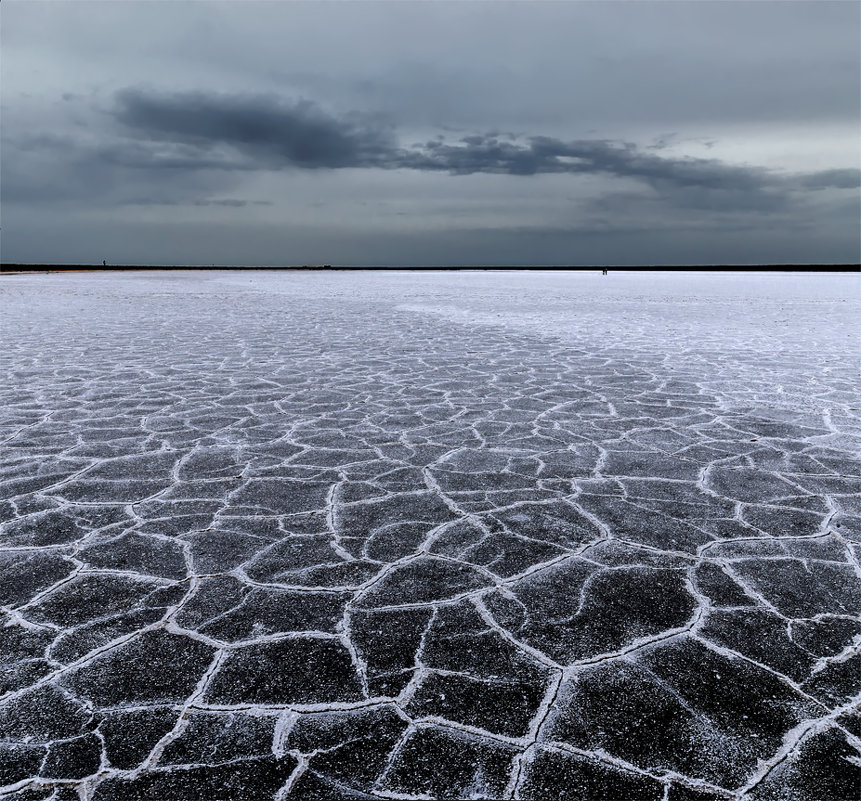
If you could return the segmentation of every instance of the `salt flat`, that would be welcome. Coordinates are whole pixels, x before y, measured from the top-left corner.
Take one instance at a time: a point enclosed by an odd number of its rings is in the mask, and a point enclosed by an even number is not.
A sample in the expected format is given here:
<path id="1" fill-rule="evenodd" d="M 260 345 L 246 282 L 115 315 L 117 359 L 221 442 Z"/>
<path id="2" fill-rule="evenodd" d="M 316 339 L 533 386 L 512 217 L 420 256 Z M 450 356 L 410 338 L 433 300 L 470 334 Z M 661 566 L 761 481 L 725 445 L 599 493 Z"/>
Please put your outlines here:
<path id="1" fill-rule="evenodd" d="M 463 273 L 223 273 L 215 272 L 4 276 L 0 281 L 2 340 L 0 519 L 0 679 L 0 794 L 14 799 L 130 799 L 478 798 L 820 801 L 857 798 L 861 779 L 861 390 L 861 282 L 858 275 Z"/>

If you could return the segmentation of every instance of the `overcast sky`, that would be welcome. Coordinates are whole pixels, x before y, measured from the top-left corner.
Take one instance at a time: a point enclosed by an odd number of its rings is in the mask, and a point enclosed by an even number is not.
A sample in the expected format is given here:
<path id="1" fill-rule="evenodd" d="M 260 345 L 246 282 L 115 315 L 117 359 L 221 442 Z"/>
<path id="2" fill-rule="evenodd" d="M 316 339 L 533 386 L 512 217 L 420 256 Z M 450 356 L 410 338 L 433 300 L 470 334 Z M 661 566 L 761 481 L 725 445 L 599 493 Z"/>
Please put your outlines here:
<path id="1" fill-rule="evenodd" d="M 859 261 L 861 148 L 861 5 L 853 0 L 717 0 L 554 2 L 338 2 L 4 0 L 0 6 L 3 262 L 198 264 L 472 265 L 798 263 Z"/>

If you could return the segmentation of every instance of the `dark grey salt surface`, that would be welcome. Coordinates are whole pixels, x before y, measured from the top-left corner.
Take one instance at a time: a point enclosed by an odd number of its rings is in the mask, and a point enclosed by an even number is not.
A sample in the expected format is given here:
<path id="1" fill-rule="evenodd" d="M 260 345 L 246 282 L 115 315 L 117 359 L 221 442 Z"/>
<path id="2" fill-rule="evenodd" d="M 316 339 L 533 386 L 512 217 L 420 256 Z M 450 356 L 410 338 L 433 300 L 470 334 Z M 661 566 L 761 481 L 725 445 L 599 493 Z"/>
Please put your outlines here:
<path id="1" fill-rule="evenodd" d="M 861 796 L 861 382 L 859 376 L 859 276 L 664 276 L 199 273 L 4 277 L 0 283 L 2 342 L 0 517 L 0 796 L 22 800 L 472 798 L 837 801 Z"/>

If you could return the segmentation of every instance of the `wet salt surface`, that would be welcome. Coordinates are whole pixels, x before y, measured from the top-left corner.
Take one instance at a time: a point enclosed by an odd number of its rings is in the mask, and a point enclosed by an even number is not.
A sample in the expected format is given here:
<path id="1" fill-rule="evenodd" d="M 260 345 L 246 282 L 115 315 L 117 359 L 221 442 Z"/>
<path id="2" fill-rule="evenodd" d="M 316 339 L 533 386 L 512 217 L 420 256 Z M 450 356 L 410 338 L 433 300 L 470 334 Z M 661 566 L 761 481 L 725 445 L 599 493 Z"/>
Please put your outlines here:
<path id="1" fill-rule="evenodd" d="M 2 277 L 0 527 L 0 794 L 17 799 L 557 798 L 829 800 L 857 798 L 861 779 L 861 426 L 858 276 L 214 273 Z"/>

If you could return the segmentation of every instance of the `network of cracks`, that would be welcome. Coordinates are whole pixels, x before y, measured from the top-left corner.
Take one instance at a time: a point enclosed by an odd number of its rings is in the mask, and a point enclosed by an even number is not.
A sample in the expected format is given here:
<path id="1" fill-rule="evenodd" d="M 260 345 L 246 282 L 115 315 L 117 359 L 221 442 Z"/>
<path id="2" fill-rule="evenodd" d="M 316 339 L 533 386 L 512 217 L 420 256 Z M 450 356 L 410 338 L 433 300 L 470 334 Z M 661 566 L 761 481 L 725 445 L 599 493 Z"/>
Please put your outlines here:
<path id="1" fill-rule="evenodd" d="M 20 319 L 4 342 L 0 556 L 0 677 L 0 795 L 22 801 L 169 799 L 474 798 L 820 801 L 857 798 L 861 779 L 861 467 L 857 391 L 848 369 L 820 385 L 825 412 L 780 411 L 753 401 L 751 385 L 718 380 L 725 363 L 746 355 L 733 347 L 692 359 L 570 343 L 484 326 L 469 326 L 346 299 L 298 304 L 236 293 L 192 298 L 170 297 L 79 300 L 57 318 Z M 768 365 L 792 382 L 795 359 Z"/>

